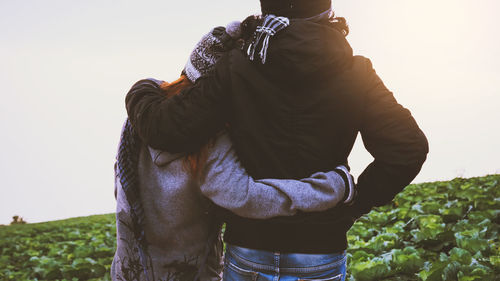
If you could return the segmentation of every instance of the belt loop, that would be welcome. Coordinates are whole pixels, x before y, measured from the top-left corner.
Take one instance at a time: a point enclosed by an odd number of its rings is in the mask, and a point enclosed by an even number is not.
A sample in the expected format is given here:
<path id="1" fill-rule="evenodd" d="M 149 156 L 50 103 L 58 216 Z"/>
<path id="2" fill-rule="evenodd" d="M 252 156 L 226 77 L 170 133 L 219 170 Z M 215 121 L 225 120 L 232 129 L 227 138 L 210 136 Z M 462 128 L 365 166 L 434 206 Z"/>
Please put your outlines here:
<path id="1" fill-rule="evenodd" d="M 275 252 L 274 254 L 274 258 L 275 274 L 273 280 L 274 281 L 279 281 L 280 275 L 280 252 Z"/>

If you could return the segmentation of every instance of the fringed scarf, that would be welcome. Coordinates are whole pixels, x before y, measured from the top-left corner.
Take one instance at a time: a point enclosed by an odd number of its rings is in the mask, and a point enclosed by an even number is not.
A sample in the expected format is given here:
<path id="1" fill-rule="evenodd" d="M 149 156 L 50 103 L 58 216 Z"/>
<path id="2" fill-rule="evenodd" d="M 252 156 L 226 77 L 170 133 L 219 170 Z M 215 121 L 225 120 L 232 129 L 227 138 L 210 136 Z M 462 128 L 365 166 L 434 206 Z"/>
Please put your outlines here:
<path id="1" fill-rule="evenodd" d="M 269 49 L 270 38 L 274 36 L 275 34 L 289 26 L 290 22 L 289 18 L 283 17 L 278 17 L 274 15 L 270 14 L 263 17 L 263 24 L 258 26 L 254 34 L 254 37 L 251 44 L 250 44 L 247 52 L 249 59 L 253 61 L 255 58 L 256 49 L 261 45 L 261 48 L 258 54 L 261 60 L 262 64 L 265 64 L 267 57 L 268 47 Z"/>
<path id="2" fill-rule="evenodd" d="M 149 281 L 149 278 L 147 270 L 148 266 L 148 261 L 147 246 L 144 229 L 144 210 L 140 198 L 138 179 L 138 169 L 139 155 L 141 147 L 141 143 L 140 139 L 135 133 L 129 120 L 127 119 L 123 127 L 121 135 L 117 158 L 116 174 L 119 178 L 121 186 L 126 196 L 126 199 L 130 207 L 130 213 L 134 235 L 134 236 L 138 243 L 139 253 L 140 259 L 143 267 L 146 280 Z"/>

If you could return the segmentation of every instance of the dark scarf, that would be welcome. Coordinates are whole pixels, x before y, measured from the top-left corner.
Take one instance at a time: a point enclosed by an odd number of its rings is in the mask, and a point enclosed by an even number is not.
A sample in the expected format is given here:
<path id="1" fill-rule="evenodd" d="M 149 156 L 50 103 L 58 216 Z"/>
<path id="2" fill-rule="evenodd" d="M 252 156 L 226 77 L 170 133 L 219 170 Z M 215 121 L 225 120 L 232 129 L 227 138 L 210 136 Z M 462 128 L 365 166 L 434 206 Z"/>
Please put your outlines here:
<path id="1" fill-rule="evenodd" d="M 141 147 L 141 140 L 134 131 L 129 120 L 127 119 L 123 127 L 121 135 L 117 158 L 116 169 L 116 176 L 119 177 L 120 183 L 130 207 L 130 212 L 132 223 L 132 230 L 137 241 L 138 242 L 139 254 L 146 278 L 149 281 L 149 277 L 147 272 L 148 264 L 147 244 L 146 242 L 144 228 L 144 210 L 140 198 L 138 179 L 138 173 L 137 169 L 139 160 L 139 155 Z"/>
<path id="2" fill-rule="evenodd" d="M 138 243 L 139 256 L 144 272 L 147 281 L 149 281 L 148 268 L 152 269 L 152 265 L 148 251 L 148 247 L 145 235 L 145 220 L 144 209 L 142 205 L 139 191 L 138 170 L 139 157 L 142 143 L 139 137 L 134 130 L 128 118 L 123 127 L 119 145 L 115 172 L 120 181 L 121 187 L 125 193 L 126 199 L 130 207 L 130 214 L 132 222 L 132 231 Z M 205 246 L 204 252 L 194 280 L 199 280 L 200 276 L 206 265 L 209 255 L 211 247 L 215 242 L 220 233 L 222 223 L 219 222 L 214 224 L 210 230 L 211 234 Z M 210 203 L 210 211 L 214 211 L 215 206 Z M 154 270 L 151 270 L 152 279 L 155 281 Z"/>

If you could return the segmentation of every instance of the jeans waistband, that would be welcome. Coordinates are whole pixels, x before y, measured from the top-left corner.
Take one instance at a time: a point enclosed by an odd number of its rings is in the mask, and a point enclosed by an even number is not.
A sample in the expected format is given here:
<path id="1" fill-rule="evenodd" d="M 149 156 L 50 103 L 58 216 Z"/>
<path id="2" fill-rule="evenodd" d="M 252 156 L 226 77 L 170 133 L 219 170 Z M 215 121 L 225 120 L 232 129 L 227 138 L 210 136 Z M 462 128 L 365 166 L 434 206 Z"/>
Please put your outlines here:
<path id="1" fill-rule="evenodd" d="M 275 272 L 278 267 L 280 272 L 294 274 L 301 273 L 311 273 L 329 270 L 339 266 L 340 264 L 345 262 L 346 257 L 345 252 L 329 254 L 309 254 L 287 253 L 272 252 L 261 250 L 250 249 L 232 245 L 226 245 L 228 255 L 238 263 L 254 269 L 255 270 L 260 271 Z"/>

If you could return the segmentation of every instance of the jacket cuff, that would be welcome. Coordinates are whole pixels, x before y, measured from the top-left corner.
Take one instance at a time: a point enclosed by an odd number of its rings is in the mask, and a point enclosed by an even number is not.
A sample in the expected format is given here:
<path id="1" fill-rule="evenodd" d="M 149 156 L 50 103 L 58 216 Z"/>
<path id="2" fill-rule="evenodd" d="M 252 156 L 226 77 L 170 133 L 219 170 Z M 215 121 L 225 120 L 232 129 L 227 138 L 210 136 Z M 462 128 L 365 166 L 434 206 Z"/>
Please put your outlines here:
<path id="1" fill-rule="evenodd" d="M 345 190 L 344 196 L 342 200 L 343 203 L 349 205 L 354 201 L 355 193 L 355 191 L 356 193 L 354 180 L 348 169 L 343 165 L 342 165 L 335 167 L 334 171 L 338 173 L 342 178 L 344 180 Z"/>

